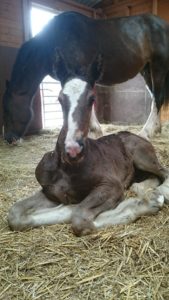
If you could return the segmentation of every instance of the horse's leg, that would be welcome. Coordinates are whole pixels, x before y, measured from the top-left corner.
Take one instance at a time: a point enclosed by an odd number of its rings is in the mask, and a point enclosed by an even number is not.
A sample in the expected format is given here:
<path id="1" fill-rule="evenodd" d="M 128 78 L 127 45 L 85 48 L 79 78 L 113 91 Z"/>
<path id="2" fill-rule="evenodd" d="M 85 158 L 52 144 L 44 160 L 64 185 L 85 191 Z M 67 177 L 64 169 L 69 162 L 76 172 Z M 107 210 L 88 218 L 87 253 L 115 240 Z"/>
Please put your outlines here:
<path id="1" fill-rule="evenodd" d="M 115 209 L 104 212 L 97 216 L 93 223 L 96 229 L 97 228 L 98 229 L 114 225 L 121 224 L 127 224 L 133 222 L 142 216 L 154 214 L 158 212 L 163 205 L 164 201 L 164 196 L 160 196 L 156 198 L 152 197 L 151 197 L 148 202 L 147 199 L 141 199 L 132 197 L 125 200 L 118 205 Z"/>
<path id="2" fill-rule="evenodd" d="M 159 111 L 163 103 L 164 99 L 163 100 L 164 96 L 165 83 L 168 70 L 168 62 L 163 59 L 159 60 L 159 58 L 153 60 L 151 64 L 149 64 L 149 72 L 141 72 L 144 77 L 150 92 L 152 99 L 151 113 L 143 129 L 140 133 L 140 135 L 146 138 L 150 138 L 156 133 L 161 131 L 161 127 Z"/>
<path id="3" fill-rule="evenodd" d="M 75 234 L 79 236 L 82 235 L 88 234 L 95 230 L 96 229 L 93 223 L 93 222 L 97 215 L 104 211 L 115 208 L 118 204 L 123 198 L 123 191 L 121 186 L 119 182 L 115 181 L 107 184 L 100 185 L 93 190 L 82 202 L 77 205 L 75 210 L 72 216 L 72 227 Z"/>
<path id="4" fill-rule="evenodd" d="M 140 145 L 140 147 L 138 143 L 134 154 L 133 159 L 135 167 L 139 170 L 145 171 L 155 175 L 156 176 L 161 180 L 162 180 L 162 184 L 158 186 L 155 190 L 157 195 L 161 194 L 164 196 L 166 204 L 167 203 L 169 203 L 169 170 L 165 168 L 160 164 L 158 160 L 155 152 L 154 149 L 151 144 L 146 142 L 147 141 L 142 140 Z"/>
<path id="5" fill-rule="evenodd" d="M 139 133 L 139 135 L 148 140 L 155 134 L 161 132 L 161 128 L 160 115 L 158 111 L 156 106 L 155 99 L 152 93 L 150 91 L 151 95 L 152 101 L 151 105 L 151 109 L 150 114 L 145 124 L 142 129 Z M 149 89 L 147 90 L 151 91 Z"/>
<path id="6" fill-rule="evenodd" d="M 104 135 L 103 134 L 103 133 L 99 122 L 96 116 L 94 105 L 92 107 L 90 122 L 89 127 L 90 125 L 89 137 L 94 138 L 98 138 Z"/>
<path id="7" fill-rule="evenodd" d="M 73 205 L 68 206 L 60 205 L 49 200 L 41 190 L 36 193 L 28 198 L 18 201 L 10 208 L 8 216 L 8 222 L 11 229 L 17 231 L 21 231 L 30 228 L 37 227 L 43 225 L 49 225 L 63 223 L 70 223 L 72 214 L 74 207 Z"/>
<path id="8" fill-rule="evenodd" d="M 155 189 L 160 185 L 160 180 L 156 177 L 152 177 L 150 178 L 145 180 L 138 183 L 137 182 L 132 184 L 130 188 L 129 189 L 130 191 L 135 193 L 140 199 L 143 199 L 148 192 L 150 192 Z"/>
<path id="9" fill-rule="evenodd" d="M 169 175 L 162 184 L 158 186 L 157 190 L 164 196 L 165 202 L 165 203 L 169 205 Z"/>
<path id="10" fill-rule="evenodd" d="M 159 179 L 154 177 L 139 183 L 134 183 L 130 188 L 130 190 L 135 192 L 138 195 L 135 197 L 131 197 L 125 200 L 118 205 L 115 209 L 104 212 L 97 216 L 93 223 L 95 227 L 99 229 L 109 226 L 120 224 L 127 224 L 133 222 L 142 216 L 154 214 L 158 212 L 162 208 L 164 203 L 164 199 L 163 192 L 157 193 L 155 188 L 158 188 L 160 182 Z"/>

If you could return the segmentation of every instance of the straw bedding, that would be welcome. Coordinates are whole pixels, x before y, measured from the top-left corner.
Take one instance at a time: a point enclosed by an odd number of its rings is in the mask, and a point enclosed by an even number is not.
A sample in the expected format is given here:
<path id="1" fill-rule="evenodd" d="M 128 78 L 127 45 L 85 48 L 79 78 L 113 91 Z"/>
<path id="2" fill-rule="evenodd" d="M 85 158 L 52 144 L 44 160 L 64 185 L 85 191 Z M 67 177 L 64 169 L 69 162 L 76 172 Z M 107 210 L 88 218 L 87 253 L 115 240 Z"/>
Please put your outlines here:
<path id="1" fill-rule="evenodd" d="M 122 225 L 112 227 L 85 237 L 78 238 L 73 235 L 69 225 L 57 225 L 39 228 L 20 233 L 9 231 L 6 218 L 7 212 L 12 203 L 18 199 L 29 195 L 39 188 L 34 176 L 34 169 L 40 159 L 45 152 L 54 148 L 56 140 L 56 132 L 47 132 L 42 135 L 27 138 L 19 147 L 11 147 L 0 140 L 0 263 L 0 299 L 8 300 L 51 299 L 64 300 L 68 299 L 77 300 L 100 300 L 104 299 L 109 300 L 126 299 L 130 300 L 143 299 L 164 300 L 169 299 L 169 207 L 165 206 L 156 216 L 143 217 L 135 223 L 126 226 Z M 169 124 L 164 124 L 161 135 L 156 136 L 152 141 L 157 151 L 157 155 L 162 163 L 169 168 Z M 103 125 L 105 133 L 127 128 L 121 126 Z M 128 127 L 131 131 L 138 132 L 139 127 Z"/>

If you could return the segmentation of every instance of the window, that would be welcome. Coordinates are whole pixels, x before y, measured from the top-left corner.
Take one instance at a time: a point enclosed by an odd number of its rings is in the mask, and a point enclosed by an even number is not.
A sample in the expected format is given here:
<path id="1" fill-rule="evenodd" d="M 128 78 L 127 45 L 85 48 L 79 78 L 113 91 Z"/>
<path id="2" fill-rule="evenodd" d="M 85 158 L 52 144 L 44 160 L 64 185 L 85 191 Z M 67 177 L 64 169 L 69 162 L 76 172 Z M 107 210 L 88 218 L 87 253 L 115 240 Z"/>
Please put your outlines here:
<path id="1" fill-rule="evenodd" d="M 44 129 L 48 129 L 61 128 L 63 121 L 62 111 L 61 106 L 58 100 L 58 96 L 61 88 L 60 82 L 55 80 L 49 76 L 46 76 L 40 85 L 41 98 L 42 104 L 42 117 L 43 127 Z M 32 6 L 31 11 L 31 18 L 32 36 L 34 36 L 43 29 L 43 28 L 54 16 L 58 14 L 58 12 L 55 13 L 47 10 L 45 10 L 35 6 Z"/>

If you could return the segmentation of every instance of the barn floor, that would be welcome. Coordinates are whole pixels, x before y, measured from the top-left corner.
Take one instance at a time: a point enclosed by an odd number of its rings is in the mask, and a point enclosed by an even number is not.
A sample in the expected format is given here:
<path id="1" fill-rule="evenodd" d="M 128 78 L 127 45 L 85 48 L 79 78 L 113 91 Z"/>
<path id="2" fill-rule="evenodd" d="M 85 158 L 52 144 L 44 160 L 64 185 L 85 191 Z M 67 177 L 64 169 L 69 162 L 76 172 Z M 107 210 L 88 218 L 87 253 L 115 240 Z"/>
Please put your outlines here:
<path id="1" fill-rule="evenodd" d="M 6 216 L 9 208 L 13 202 L 32 193 L 39 188 L 34 176 L 34 169 L 40 159 L 45 152 L 54 148 L 56 137 L 56 132 L 47 132 L 42 135 L 27 137 L 25 142 L 18 147 L 12 147 L 0 141 L 0 243 L 0 299 L 9 300 L 17 299 L 22 300 L 36 299 L 65 300 L 103 300 L 121 300 L 125 299 L 132 300 L 141 299 L 152 300 L 169 300 L 169 207 L 165 206 L 156 216 L 143 217 L 135 223 L 126 226 L 120 225 L 79 239 L 73 235 L 69 225 L 58 225 L 35 229 L 23 233 L 11 232 L 8 227 Z M 162 134 L 153 138 L 153 143 L 157 150 L 158 157 L 164 165 L 169 167 L 169 124 L 164 124 Z M 105 125 L 103 130 L 107 133 L 127 128 L 123 126 L 117 126 Z M 128 127 L 132 131 L 137 133 L 140 127 Z"/>

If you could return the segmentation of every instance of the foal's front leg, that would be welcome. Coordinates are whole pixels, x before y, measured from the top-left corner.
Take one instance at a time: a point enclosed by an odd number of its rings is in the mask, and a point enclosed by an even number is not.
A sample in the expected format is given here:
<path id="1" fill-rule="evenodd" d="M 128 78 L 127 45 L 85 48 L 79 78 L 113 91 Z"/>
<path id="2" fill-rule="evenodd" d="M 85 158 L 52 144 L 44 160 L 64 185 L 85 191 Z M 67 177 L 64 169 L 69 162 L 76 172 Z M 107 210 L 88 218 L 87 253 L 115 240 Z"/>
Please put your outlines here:
<path id="1" fill-rule="evenodd" d="M 107 210 L 115 208 L 123 198 L 123 191 L 122 187 L 119 182 L 115 182 L 112 184 L 104 184 L 100 185 L 92 190 L 92 191 L 80 204 L 76 205 L 76 209 L 74 211 L 72 215 L 72 226 L 74 233 L 78 236 L 85 235 L 90 233 L 96 229 L 93 222 L 97 215 Z"/>
<path id="2" fill-rule="evenodd" d="M 64 205 L 60 205 L 48 199 L 42 191 L 40 190 L 30 197 L 22 200 L 17 201 L 10 209 L 8 215 L 8 222 L 11 229 L 16 231 L 20 231 L 40 226 L 64 223 L 70 223 L 71 221 L 72 213 L 74 209 L 74 205 L 70 205 L 66 206 Z"/>

